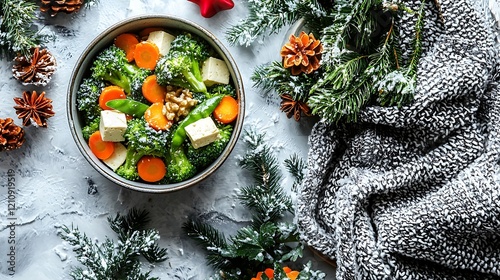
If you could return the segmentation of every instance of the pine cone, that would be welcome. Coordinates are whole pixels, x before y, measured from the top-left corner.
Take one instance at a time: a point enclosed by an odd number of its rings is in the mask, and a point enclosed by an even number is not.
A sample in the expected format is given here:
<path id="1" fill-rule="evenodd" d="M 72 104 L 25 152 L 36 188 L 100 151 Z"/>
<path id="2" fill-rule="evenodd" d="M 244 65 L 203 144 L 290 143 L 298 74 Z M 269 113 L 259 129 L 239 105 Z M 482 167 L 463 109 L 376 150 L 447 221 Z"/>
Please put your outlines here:
<path id="1" fill-rule="evenodd" d="M 289 38 L 289 42 L 283 46 L 280 53 L 283 58 L 283 66 L 286 68 L 291 68 L 292 75 L 298 75 L 303 72 L 308 74 L 318 69 L 320 65 L 321 56 L 323 51 L 323 47 L 320 41 L 315 39 L 314 35 L 312 33 L 307 35 L 303 30 L 297 38 L 293 33 Z"/>
<path id="2" fill-rule="evenodd" d="M 32 120 L 38 126 L 43 127 L 47 127 L 46 119 L 51 117 L 55 114 L 52 110 L 52 100 L 45 97 L 45 92 L 42 92 L 39 96 L 35 90 L 31 93 L 26 90 L 23 94 L 23 98 L 13 98 L 17 106 L 13 106 L 19 119 L 23 119 L 23 125 L 27 126 L 31 125 Z"/>
<path id="3" fill-rule="evenodd" d="M 30 58 L 25 56 L 19 55 L 14 59 L 15 63 L 12 70 L 14 78 L 20 81 L 23 85 L 27 85 L 32 84 L 36 86 L 43 86 L 47 85 L 56 69 L 56 61 L 54 56 L 46 49 L 40 50 L 38 47 L 33 49 L 33 54 Z"/>
<path id="4" fill-rule="evenodd" d="M 68 14 L 76 12 L 78 12 L 84 3 L 84 0 L 41 0 L 41 5 L 40 10 L 43 12 L 49 12 L 52 17 L 56 16 L 58 12 L 63 12 Z"/>
<path id="5" fill-rule="evenodd" d="M 20 148 L 23 144 L 25 140 L 24 135 L 24 129 L 21 127 L 16 125 L 10 117 L 5 119 L 0 119 L 0 151 L 5 151 L 12 150 Z"/>

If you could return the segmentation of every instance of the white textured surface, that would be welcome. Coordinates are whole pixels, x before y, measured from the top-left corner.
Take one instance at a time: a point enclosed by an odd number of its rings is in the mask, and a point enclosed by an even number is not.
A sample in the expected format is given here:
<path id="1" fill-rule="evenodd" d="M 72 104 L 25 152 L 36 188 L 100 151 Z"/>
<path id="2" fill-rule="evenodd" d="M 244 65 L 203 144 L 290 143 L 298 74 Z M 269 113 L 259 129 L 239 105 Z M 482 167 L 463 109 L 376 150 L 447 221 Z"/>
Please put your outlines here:
<path id="1" fill-rule="evenodd" d="M 14 118 L 17 125 L 22 125 L 15 114 L 13 98 L 19 96 L 26 90 L 46 91 L 46 96 L 52 99 L 56 115 L 48 120 L 48 128 L 26 127 L 26 142 L 22 148 L 15 151 L 0 153 L 0 279 L 24 279 L 49 280 L 68 279 L 71 267 L 78 265 L 73 252 L 57 235 L 57 225 L 77 226 L 90 237 L 103 240 L 105 236 L 116 238 L 105 218 L 133 207 L 150 210 L 152 221 L 151 226 L 160 230 L 161 238 L 160 245 L 168 248 L 170 259 L 154 267 L 152 275 L 165 279 L 205 279 L 214 272 L 206 265 L 203 252 L 193 241 L 182 234 L 181 226 L 189 216 L 198 215 L 229 233 L 233 232 L 249 219 L 250 215 L 244 211 L 235 198 L 236 190 L 251 183 L 251 179 L 236 164 L 238 156 L 246 149 L 241 141 L 221 169 L 206 181 L 189 189 L 170 194 L 153 195 L 128 191 L 112 183 L 97 173 L 80 154 L 72 140 L 66 117 L 66 95 L 70 75 L 76 61 L 88 43 L 104 29 L 121 20 L 136 15 L 149 13 L 174 15 L 196 22 L 216 34 L 229 49 L 236 60 L 245 83 L 247 103 L 245 121 L 247 126 L 255 126 L 268 132 L 269 143 L 275 146 L 281 160 L 294 153 L 306 157 L 309 125 L 295 123 L 279 111 L 278 100 L 265 98 L 253 88 L 249 78 L 255 66 L 278 58 L 284 32 L 260 45 L 251 48 L 231 47 L 224 38 L 224 30 L 246 14 L 245 2 L 237 0 L 232 10 L 222 12 L 207 20 L 200 15 L 198 6 L 185 0 L 102 0 L 98 6 L 83 10 L 75 15 L 60 15 L 55 18 L 45 18 L 41 23 L 43 33 L 56 35 L 55 40 L 48 45 L 49 50 L 57 57 L 58 68 L 49 84 L 42 88 L 32 88 L 24 86 L 12 78 L 10 61 L 0 61 L 0 118 Z M 8 170 L 14 171 L 16 193 L 15 202 L 15 216 L 17 225 L 14 231 L 16 264 L 14 276 L 9 276 L 9 240 L 8 183 Z M 333 278 L 332 268 L 311 257 L 314 268 L 320 268 Z M 98 194 L 88 194 L 89 185 L 96 186 Z M 284 183 L 287 187 L 291 186 L 291 179 L 287 177 Z"/>

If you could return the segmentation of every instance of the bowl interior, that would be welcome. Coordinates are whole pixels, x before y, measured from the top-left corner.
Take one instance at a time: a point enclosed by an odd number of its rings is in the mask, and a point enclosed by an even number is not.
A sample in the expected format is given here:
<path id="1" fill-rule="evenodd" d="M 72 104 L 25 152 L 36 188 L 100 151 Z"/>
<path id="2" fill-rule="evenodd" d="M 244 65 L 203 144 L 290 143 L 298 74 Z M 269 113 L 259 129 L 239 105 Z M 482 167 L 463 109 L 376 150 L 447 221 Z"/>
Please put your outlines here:
<path id="1" fill-rule="evenodd" d="M 68 120 L 72 135 L 78 147 L 82 154 L 95 169 L 114 183 L 133 190 L 158 193 L 176 191 L 196 184 L 206 178 L 222 165 L 234 147 L 242 129 L 245 105 L 243 83 L 239 72 L 236 63 L 222 43 L 211 33 L 202 27 L 196 24 L 186 20 L 170 16 L 158 15 L 149 15 L 130 18 L 120 22 L 108 28 L 95 38 L 84 51 L 78 60 L 72 73 L 68 90 L 68 98 L 67 102 Z M 88 73 L 93 60 L 100 51 L 112 44 L 114 38 L 120 34 L 127 32 L 137 32 L 148 27 L 160 27 L 170 30 L 184 30 L 199 36 L 207 41 L 211 47 L 215 50 L 226 63 L 229 69 L 231 79 L 236 90 L 239 103 L 239 114 L 237 120 L 235 121 L 233 133 L 230 141 L 221 156 L 213 163 L 204 170 L 188 180 L 178 183 L 162 185 L 130 181 L 119 176 L 96 157 L 91 152 L 82 134 L 82 120 L 77 109 L 76 96 L 80 83 Z"/>

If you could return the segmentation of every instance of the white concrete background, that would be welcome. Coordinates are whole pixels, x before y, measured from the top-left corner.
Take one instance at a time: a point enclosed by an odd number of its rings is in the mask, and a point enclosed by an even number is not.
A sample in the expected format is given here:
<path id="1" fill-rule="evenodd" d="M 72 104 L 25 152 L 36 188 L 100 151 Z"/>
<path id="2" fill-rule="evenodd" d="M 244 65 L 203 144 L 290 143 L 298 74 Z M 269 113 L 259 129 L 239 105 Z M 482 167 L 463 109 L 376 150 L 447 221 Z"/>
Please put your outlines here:
<path id="1" fill-rule="evenodd" d="M 56 56 L 58 68 L 51 81 L 45 88 L 23 87 L 11 74 L 12 62 L 4 60 L 0 61 L 0 118 L 14 118 L 17 125 L 22 125 L 15 113 L 13 98 L 20 96 L 24 90 L 45 91 L 47 97 L 52 99 L 56 115 L 48 120 L 48 128 L 26 127 L 26 143 L 18 150 L 0 153 L 0 279 L 27 279 L 46 280 L 69 279 L 70 268 L 79 264 L 70 248 L 57 236 L 57 225 L 77 226 L 90 237 L 102 240 L 107 236 L 115 238 L 105 218 L 109 216 L 125 212 L 132 207 L 149 210 L 152 219 L 151 226 L 157 228 L 161 235 L 160 245 L 169 249 L 169 260 L 154 267 L 152 275 L 165 279 L 206 279 L 213 274 L 212 268 L 206 265 L 203 250 L 182 233 L 181 227 L 190 215 L 198 215 L 230 234 L 251 218 L 234 197 L 240 187 L 252 183 L 251 178 L 237 166 L 237 156 L 245 152 L 245 146 L 241 140 L 226 162 L 211 178 L 189 189 L 169 194 L 154 195 L 130 191 L 113 184 L 94 170 L 82 156 L 73 141 L 67 121 L 66 100 L 69 78 L 77 59 L 90 41 L 103 30 L 121 20 L 139 14 L 160 14 L 175 15 L 198 23 L 218 36 L 234 56 L 244 79 L 247 103 L 245 121 L 246 125 L 262 129 L 268 133 L 268 141 L 275 147 L 280 159 L 284 160 L 294 153 L 304 157 L 307 153 L 307 137 L 311 124 L 297 123 L 280 112 L 277 98 L 267 98 L 253 88 L 250 79 L 253 69 L 256 65 L 279 59 L 279 50 L 285 37 L 285 30 L 250 48 L 230 46 L 224 37 L 224 31 L 247 14 L 246 1 L 235 0 L 235 7 L 231 10 L 221 12 L 208 20 L 200 15 L 198 6 L 186 0 L 101 0 L 98 5 L 71 15 L 61 14 L 54 18 L 42 15 L 40 23 L 43 33 L 55 35 L 55 40 L 46 46 Z M 16 183 L 16 226 L 15 230 L 16 252 L 15 275 L 9 276 L 7 259 L 9 230 L 7 194 L 7 170 L 14 170 Z M 334 279 L 334 273 L 332 268 L 306 251 L 308 258 L 313 261 L 313 267 L 329 274 L 328 279 Z M 93 181 L 98 190 L 98 194 L 88 195 L 89 180 Z M 283 183 L 288 189 L 291 185 L 292 180 L 288 176 Z"/>

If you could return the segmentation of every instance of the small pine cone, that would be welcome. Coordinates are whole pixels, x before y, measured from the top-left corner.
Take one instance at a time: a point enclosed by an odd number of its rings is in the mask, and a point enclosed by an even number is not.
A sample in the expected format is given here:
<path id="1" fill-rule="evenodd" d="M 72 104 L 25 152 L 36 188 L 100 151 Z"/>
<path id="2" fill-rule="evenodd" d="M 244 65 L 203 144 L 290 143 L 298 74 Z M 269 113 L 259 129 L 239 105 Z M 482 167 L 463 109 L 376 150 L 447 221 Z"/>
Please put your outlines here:
<path id="1" fill-rule="evenodd" d="M 298 75 L 303 72 L 308 74 L 316 70 L 320 67 L 320 63 L 323 47 L 320 41 L 315 39 L 314 35 L 312 33 L 307 35 L 303 30 L 297 38 L 293 33 L 289 38 L 289 42 L 283 46 L 280 53 L 283 59 L 283 66 L 286 68 L 291 68 L 292 75 Z"/>
<path id="2" fill-rule="evenodd" d="M 84 3 L 84 0 L 41 0 L 41 5 L 40 10 L 43 12 L 49 12 L 52 17 L 56 16 L 58 12 L 63 12 L 69 14 L 76 12 L 78 12 Z"/>
<path id="3" fill-rule="evenodd" d="M 45 91 L 38 95 L 36 91 L 31 92 L 25 91 L 22 98 L 16 97 L 14 100 L 16 104 L 15 109 L 19 119 L 23 119 L 23 126 L 28 126 L 32 124 L 33 121 L 35 125 L 42 127 L 47 127 L 47 119 L 55 115 L 55 112 L 53 112 L 52 100 L 46 97 L 45 96 Z"/>
<path id="4" fill-rule="evenodd" d="M 23 85 L 27 85 L 44 86 L 48 84 L 50 80 L 52 75 L 55 71 L 57 66 L 55 58 L 47 49 L 42 49 L 41 51 L 38 47 L 33 49 L 33 55 L 30 57 L 19 55 L 14 59 L 14 65 L 12 70 L 14 78 L 20 81 Z"/>
<path id="5" fill-rule="evenodd" d="M 23 144 L 25 140 L 24 135 L 24 130 L 22 127 L 15 125 L 11 118 L 7 118 L 5 119 L 0 119 L 0 151 L 7 151 L 16 149 L 20 148 Z"/>

